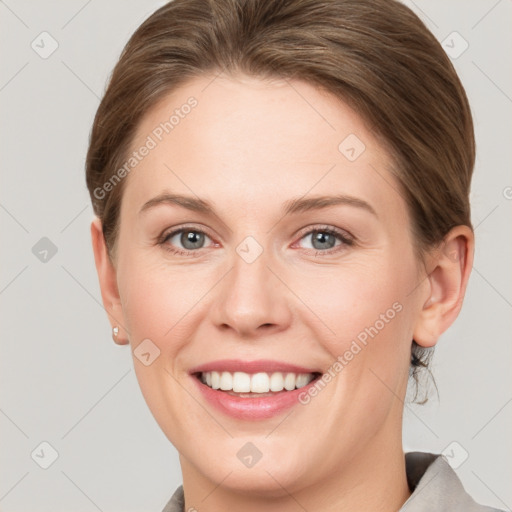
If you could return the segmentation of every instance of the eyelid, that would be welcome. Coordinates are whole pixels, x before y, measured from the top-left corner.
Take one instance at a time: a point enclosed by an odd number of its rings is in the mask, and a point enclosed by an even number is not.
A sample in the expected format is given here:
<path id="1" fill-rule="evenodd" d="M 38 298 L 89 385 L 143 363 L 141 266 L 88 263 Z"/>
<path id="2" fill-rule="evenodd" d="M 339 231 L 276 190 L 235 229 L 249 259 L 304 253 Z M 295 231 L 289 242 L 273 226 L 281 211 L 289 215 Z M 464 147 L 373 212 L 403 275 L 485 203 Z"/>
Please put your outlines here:
<path id="1" fill-rule="evenodd" d="M 203 233 L 212 239 L 215 238 L 210 234 L 209 229 L 201 225 L 192 225 L 186 224 L 181 226 L 177 226 L 164 231 L 159 237 L 159 239 L 164 239 L 171 235 L 174 235 L 180 232 L 188 230 Z"/>
<path id="2" fill-rule="evenodd" d="M 332 232 L 339 236 L 355 242 L 355 237 L 345 230 L 331 225 L 322 224 L 318 225 L 310 225 L 302 229 L 295 235 L 301 239 L 305 236 L 310 234 L 316 231 L 320 232 L 324 231 L 328 232 Z"/>

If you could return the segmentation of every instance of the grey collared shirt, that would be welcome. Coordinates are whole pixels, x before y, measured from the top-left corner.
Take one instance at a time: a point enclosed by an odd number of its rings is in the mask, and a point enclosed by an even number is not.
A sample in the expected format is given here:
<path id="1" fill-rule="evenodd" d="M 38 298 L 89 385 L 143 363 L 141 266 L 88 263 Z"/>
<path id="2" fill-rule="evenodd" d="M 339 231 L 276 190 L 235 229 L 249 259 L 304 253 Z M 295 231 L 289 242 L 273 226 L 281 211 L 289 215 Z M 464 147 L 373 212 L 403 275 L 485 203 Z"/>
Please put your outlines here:
<path id="1" fill-rule="evenodd" d="M 417 452 L 410 452 L 405 455 L 406 463 L 406 472 L 411 495 L 398 512 L 504 512 L 497 509 L 477 504 L 465 490 L 459 478 L 443 456 L 436 454 Z M 165 506 L 162 512 L 185 512 L 183 487 L 179 486 L 170 500 Z"/>

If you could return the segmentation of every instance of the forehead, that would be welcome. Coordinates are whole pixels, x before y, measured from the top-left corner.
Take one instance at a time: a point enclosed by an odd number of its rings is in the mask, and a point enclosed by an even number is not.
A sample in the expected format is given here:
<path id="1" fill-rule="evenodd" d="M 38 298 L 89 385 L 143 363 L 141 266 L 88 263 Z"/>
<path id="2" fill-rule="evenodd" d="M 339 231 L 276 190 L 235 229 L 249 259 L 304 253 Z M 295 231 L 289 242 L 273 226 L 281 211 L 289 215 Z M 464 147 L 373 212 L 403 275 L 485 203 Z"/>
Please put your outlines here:
<path id="1" fill-rule="evenodd" d="M 372 135 L 361 118 L 343 102 L 314 86 L 301 81 L 281 80 L 267 80 L 241 75 L 233 77 L 206 75 L 191 80 L 165 97 L 146 114 L 139 126 L 131 148 L 133 152 L 145 146 L 151 147 L 128 174 L 124 201 L 138 208 L 146 201 L 166 189 L 202 197 L 214 203 L 221 201 L 227 207 L 261 210 L 264 199 L 266 207 L 273 199 L 277 202 L 308 193 L 321 194 L 334 191 L 359 196 L 369 202 L 396 201 L 396 189 L 387 170 L 391 164 L 389 156 Z"/>

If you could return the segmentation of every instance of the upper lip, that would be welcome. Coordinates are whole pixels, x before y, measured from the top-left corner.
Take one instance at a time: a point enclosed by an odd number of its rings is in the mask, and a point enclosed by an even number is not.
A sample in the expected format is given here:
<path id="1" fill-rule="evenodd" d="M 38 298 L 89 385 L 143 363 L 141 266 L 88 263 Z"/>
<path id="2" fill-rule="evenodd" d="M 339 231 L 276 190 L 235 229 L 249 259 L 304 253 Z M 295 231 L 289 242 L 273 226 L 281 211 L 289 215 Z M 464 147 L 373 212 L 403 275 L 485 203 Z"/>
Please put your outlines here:
<path id="1" fill-rule="evenodd" d="M 248 361 L 233 359 L 223 359 L 204 363 L 189 370 L 189 374 L 201 373 L 213 371 L 223 372 L 224 371 L 233 373 L 238 371 L 247 373 L 270 372 L 309 373 L 322 373 L 317 369 L 313 369 L 275 360 L 258 360 Z"/>

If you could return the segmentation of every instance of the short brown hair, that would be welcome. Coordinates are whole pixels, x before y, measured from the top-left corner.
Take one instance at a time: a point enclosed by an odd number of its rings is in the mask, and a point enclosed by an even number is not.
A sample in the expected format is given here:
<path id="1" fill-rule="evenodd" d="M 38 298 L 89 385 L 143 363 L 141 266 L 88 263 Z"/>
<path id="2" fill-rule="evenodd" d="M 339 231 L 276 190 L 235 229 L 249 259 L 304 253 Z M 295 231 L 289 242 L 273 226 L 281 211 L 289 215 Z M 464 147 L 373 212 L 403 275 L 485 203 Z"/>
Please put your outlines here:
<path id="1" fill-rule="evenodd" d="M 418 255 L 440 243 L 451 228 L 457 225 L 471 226 L 469 194 L 475 156 L 473 123 L 466 94 L 451 62 L 436 39 L 412 10 L 395 0 L 173 0 L 153 13 L 135 32 L 126 45 L 115 68 L 94 120 L 86 162 L 86 179 L 95 214 L 100 218 L 109 255 L 114 261 L 124 180 L 107 193 L 97 194 L 123 164 L 138 126 L 145 113 L 168 93 L 195 77 L 211 72 L 242 73 L 263 78 L 300 79 L 321 88 L 344 101 L 360 115 L 388 150 L 394 162 L 393 171 L 409 210 L 414 243 Z M 412 340 L 411 374 L 417 379 L 416 369 L 427 366 L 432 351 L 420 347 Z"/>

